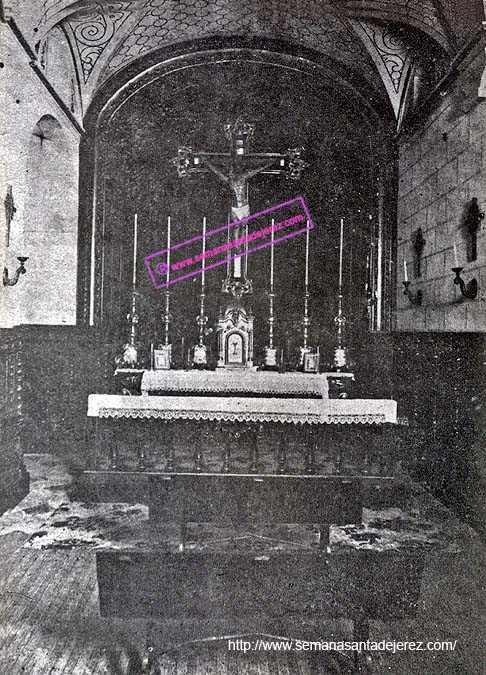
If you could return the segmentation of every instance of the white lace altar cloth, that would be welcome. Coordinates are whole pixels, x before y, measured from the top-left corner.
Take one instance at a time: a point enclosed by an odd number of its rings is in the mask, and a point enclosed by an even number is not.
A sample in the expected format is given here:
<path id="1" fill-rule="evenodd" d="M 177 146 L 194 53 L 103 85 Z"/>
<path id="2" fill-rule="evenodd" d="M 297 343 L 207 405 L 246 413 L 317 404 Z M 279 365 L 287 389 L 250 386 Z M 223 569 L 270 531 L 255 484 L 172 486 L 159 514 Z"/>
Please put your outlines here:
<path id="1" fill-rule="evenodd" d="M 396 402 L 392 400 L 366 399 L 322 399 L 201 396 L 130 396 L 91 394 L 88 400 L 88 416 L 106 418 L 119 418 L 135 419 L 139 418 L 169 420 L 204 420 L 238 422 L 278 422 L 298 424 L 372 424 L 397 423 L 397 411 Z"/>
<path id="2" fill-rule="evenodd" d="M 282 373 L 266 371 L 249 371 L 245 370 L 223 371 L 203 371 L 193 370 L 187 371 L 147 370 L 143 373 L 141 385 L 141 394 L 145 395 L 153 391 L 187 394 L 203 393 L 208 395 L 220 393 L 235 394 L 251 394 L 265 396 L 307 396 L 318 397 L 328 399 L 328 384 L 326 374 L 292 373 Z"/>

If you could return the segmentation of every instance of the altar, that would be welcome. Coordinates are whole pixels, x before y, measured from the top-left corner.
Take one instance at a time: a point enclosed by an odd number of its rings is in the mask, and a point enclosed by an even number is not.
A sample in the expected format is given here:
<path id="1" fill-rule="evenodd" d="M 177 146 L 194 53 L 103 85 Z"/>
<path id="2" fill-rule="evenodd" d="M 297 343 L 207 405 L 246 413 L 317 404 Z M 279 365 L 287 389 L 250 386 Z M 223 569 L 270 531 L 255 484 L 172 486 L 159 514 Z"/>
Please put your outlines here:
<path id="1" fill-rule="evenodd" d="M 88 405 L 88 416 L 106 418 L 181 420 L 203 420 L 258 423 L 271 422 L 285 422 L 296 424 L 396 424 L 396 401 L 375 399 L 329 399 L 328 374 L 252 372 L 170 371 L 144 371 L 141 383 L 141 397 L 108 395 L 90 395 Z"/>
<path id="2" fill-rule="evenodd" d="M 195 637 L 205 638 L 206 627 L 199 621 L 208 606 L 214 608 L 216 624 L 245 631 L 258 589 L 267 588 L 258 598 L 254 622 L 257 632 L 264 627 L 262 606 L 274 602 L 272 613 L 282 619 L 289 609 L 281 594 L 275 595 L 274 576 L 299 588 L 291 608 L 300 623 L 310 608 L 302 599 L 327 596 L 326 571 L 336 565 L 328 580 L 330 589 L 341 575 L 339 560 L 328 559 L 331 525 L 360 525 L 364 506 L 395 505 L 396 490 L 405 484 L 400 447 L 396 441 L 397 401 L 378 398 L 354 398 L 354 374 L 344 337 L 343 288 L 344 222 L 341 218 L 334 347 L 322 360 L 317 330 L 310 339 L 310 232 L 314 227 L 302 196 L 279 205 L 295 208 L 287 222 L 304 221 L 302 247 L 300 319 L 280 324 L 273 305 L 277 293 L 288 290 L 287 277 L 280 290 L 275 284 L 274 249 L 282 223 L 264 222 L 260 230 L 249 234 L 248 179 L 259 173 L 283 174 L 296 180 L 306 166 L 297 147 L 286 154 L 250 153 L 248 148 L 255 126 L 239 120 L 225 127 L 231 153 L 207 153 L 181 147 L 174 161 L 181 178 L 193 172 L 211 172 L 231 188 L 230 225 L 208 232 L 206 218 L 202 218 L 202 234 L 188 241 L 196 246 L 194 256 L 183 260 L 184 265 L 199 263 L 200 292 L 197 313 L 198 338 L 187 345 L 183 335 L 177 357 L 174 339 L 174 314 L 178 311 L 170 285 L 185 278 L 171 275 L 180 268 L 172 264 L 187 242 L 172 244 L 172 221 L 168 217 L 165 249 L 144 259 L 157 289 L 164 289 L 158 344 L 140 338 L 137 281 L 137 216 L 134 223 L 133 270 L 129 339 L 117 357 L 113 392 L 88 395 L 87 414 L 90 455 L 79 482 L 83 500 L 148 504 L 150 525 L 161 542 L 135 558 L 110 552 L 97 556 L 101 609 L 107 615 L 124 616 L 116 589 L 130 588 L 126 601 L 128 614 L 137 613 L 140 602 L 147 607 L 140 615 L 157 618 L 160 606 L 166 619 L 193 619 Z M 209 321 L 206 275 L 214 265 L 205 266 L 205 259 L 221 249 L 230 250 L 220 294 L 227 296 Z M 254 233 L 269 249 L 268 279 L 256 289 L 248 273 L 249 244 Z M 301 539 L 309 530 L 317 535 L 308 549 L 280 540 L 276 527 L 283 524 L 296 527 Z M 209 525 L 209 540 L 196 536 L 199 554 L 195 558 L 186 546 L 188 529 L 193 526 Z M 351 611 L 358 633 L 367 632 L 368 601 L 364 596 Z M 175 525 L 180 532 L 178 549 L 166 555 L 168 542 L 162 533 L 167 525 Z M 255 317 L 249 300 L 256 291 L 268 301 L 268 316 Z M 225 594 L 238 583 L 228 570 L 241 570 L 241 594 L 226 606 Z M 206 237 L 227 228 L 227 242 L 206 251 Z M 218 604 L 216 590 L 224 574 L 230 580 Z M 151 580 L 142 595 L 140 575 Z M 317 621 L 326 604 L 315 604 Z M 380 562 L 376 569 L 376 578 L 385 577 Z M 343 585 L 352 572 L 344 570 Z M 163 587 L 162 599 L 153 589 Z M 181 599 L 178 607 L 171 594 Z"/>
<path id="3" fill-rule="evenodd" d="M 400 463 L 390 438 L 397 423 L 397 409 L 395 400 L 329 398 L 328 374 L 262 372 L 145 370 L 141 379 L 141 395 L 93 394 L 89 396 L 87 415 L 94 423 L 95 444 L 87 472 L 91 485 L 97 484 L 99 498 L 108 500 L 116 485 L 121 485 L 125 498 L 146 500 L 148 493 L 146 477 L 173 473 L 196 475 L 322 476 L 327 480 L 337 477 L 382 488 L 395 479 L 400 470 Z M 126 490 L 127 483 L 141 487 Z M 108 497 L 101 496 L 106 489 Z"/>
<path id="4" fill-rule="evenodd" d="M 329 382 L 336 374 L 251 371 L 144 370 L 139 395 L 95 394 L 88 396 L 88 417 L 96 426 L 96 441 L 92 467 L 84 472 L 89 500 L 147 502 L 154 538 L 148 549 L 131 552 L 109 550 L 96 553 L 101 616 L 148 619 L 145 651 L 142 655 L 148 673 L 157 673 L 162 652 L 178 644 L 262 634 L 318 636 L 321 616 L 343 616 L 352 622 L 354 640 L 367 640 L 370 619 L 413 615 L 419 591 L 422 564 L 406 557 L 359 556 L 355 559 L 330 554 L 330 525 L 360 525 L 364 506 L 399 482 L 400 462 L 389 434 L 397 427 L 397 406 L 394 400 L 329 398 Z M 364 658 L 359 653 L 341 664 L 355 674 L 366 672 Z M 176 525 L 179 544 L 171 550 L 165 531 Z M 281 534 L 282 523 L 297 533 L 298 543 Z M 345 590 L 351 585 L 361 590 L 348 599 Z"/>

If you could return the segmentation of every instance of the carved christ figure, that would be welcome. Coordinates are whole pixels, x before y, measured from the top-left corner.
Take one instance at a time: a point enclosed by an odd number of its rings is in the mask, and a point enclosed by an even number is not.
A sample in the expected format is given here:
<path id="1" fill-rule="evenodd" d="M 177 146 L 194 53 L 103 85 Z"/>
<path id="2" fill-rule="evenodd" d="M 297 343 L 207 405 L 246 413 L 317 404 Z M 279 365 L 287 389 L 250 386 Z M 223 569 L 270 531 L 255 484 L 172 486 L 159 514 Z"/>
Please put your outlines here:
<path id="1" fill-rule="evenodd" d="M 238 164 L 230 165 L 228 173 L 225 175 L 221 169 L 220 169 L 207 158 L 205 158 L 204 163 L 223 183 L 227 184 L 232 194 L 233 200 L 231 207 L 233 211 L 237 209 L 238 213 L 234 213 L 237 219 L 241 219 L 250 215 L 248 185 L 249 179 L 265 171 L 265 169 L 275 163 L 275 159 L 272 159 L 255 168 L 250 168 L 246 170 L 244 166 L 239 167 Z"/>
<path id="2" fill-rule="evenodd" d="M 225 124 L 226 135 L 230 143 L 230 153 L 197 152 L 188 147 L 179 147 L 178 156 L 172 160 L 177 167 L 179 177 L 184 177 L 196 172 L 211 172 L 229 187 L 232 196 L 231 213 L 231 221 L 237 221 L 250 216 L 248 185 L 250 179 L 260 173 L 282 175 L 290 179 L 298 179 L 303 168 L 308 165 L 301 159 L 302 148 L 289 149 L 286 154 L 274 153 L 249 153 L 249 143 L 254 131 L 255 126 L 239 119 L 233 124 Z M 234 258 L 231 277 L 244 280 L 245 273 L 242 277 L 241 258 Z M 240 227 L 236 226 L 233 230 L 235 239 L 240 238 Z"/>

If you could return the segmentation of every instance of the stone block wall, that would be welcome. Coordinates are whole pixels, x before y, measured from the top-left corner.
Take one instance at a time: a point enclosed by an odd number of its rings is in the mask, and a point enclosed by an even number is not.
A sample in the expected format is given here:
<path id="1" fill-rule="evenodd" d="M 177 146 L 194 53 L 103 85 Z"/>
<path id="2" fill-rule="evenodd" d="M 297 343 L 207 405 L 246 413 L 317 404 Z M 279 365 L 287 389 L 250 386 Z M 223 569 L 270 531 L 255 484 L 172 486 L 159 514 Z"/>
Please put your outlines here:
<path id="1" fill-rule="evenodd" d="M 398 252 L 397 257 L 397 305 L 396 330 L 435 331 L 486 331 L 486 220 L 479 231 L 477 260 L 467 263 L 466 252 L 468 235 L 465 222 L 471 199 L 477 197 L 481 211 L 486 211 L 486 100 L 478 98 L 478 89 L 486 63 L 483 43 L 476 46 L 460 66 L 458 74 L 435 109 L 413 132 L 403 136 L 399 143 Z M 453 284 L 454 242 L 456 246 L 458 265 L 464 266 L 463 277 L 467 282 L 475 276 L 480 286 L 477 300 L 463 300 L 458 286 Z M 418 228 L 422 228 L 425 244 L 422 255 L 422 276 L 417 276 L 414 261 L 413 237 Z M 420 289 L 423 295 L 422 307 L 413 306 L 403 293 L 404 260 L 407 264 L 412 293 Z"/>

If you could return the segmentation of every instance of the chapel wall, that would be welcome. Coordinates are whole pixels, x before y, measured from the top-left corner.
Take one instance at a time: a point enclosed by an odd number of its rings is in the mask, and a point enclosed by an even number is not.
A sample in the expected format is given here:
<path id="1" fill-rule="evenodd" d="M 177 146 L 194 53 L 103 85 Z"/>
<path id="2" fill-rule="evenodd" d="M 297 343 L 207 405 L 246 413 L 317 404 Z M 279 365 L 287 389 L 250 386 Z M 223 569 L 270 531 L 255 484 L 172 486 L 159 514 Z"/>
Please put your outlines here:
<path id="1" fill-rule="evenodd" d="M 1 146 L 0 177 L 0 268 L 7 266 L 11 278 L 18 266 L 17 255 L 28 256 L 27 271 L 13 287 L 2 287 L 0 291 L 0 327 L 9 327 L 26 323 L 49 324 L 74 324 L 76 320 L 76 296 L 79 134 L 30 65 L 30 59 L 7 24 L 0 23 L 0 105 L 0 142 Z M 3 204 L 9 184 L 12 188 L 16 212 L 10 226 L 10 246 L 6 246 L 6 216 Z M 46 128 L 59 131 L 42 139 L 37 135 L 41 119 L 52 121 Z"/>
<path id="2" fill-rule="evenodd" d="M 479 44 L 459 67 L 459 74 L 437 106 L 412 134 L 402 137 L 399 146 L 399 173 L 396 328 L 400 331 L 486 331 L 486 224 L 484 220 L 478 235 L 478 248 L 477 261 L 466 262 L 467 230 L 465 220 L 471 199 L 476 196 L 481 211 L 486 211 L 486 100 L 478 98 L 478 89 L 485 66 L 484 44 Z M 465 267 L 462 275 L 465 281 L 476 278 L 480 287 L 477 300 L 466 300 L 462 298 L 459 287 L 453 283 L 454 241 L 457 248 L 458 264 Z M 414 258 L 413 235 L 420 227 L 426 241 L 422 256 L 422 278 L 414 277 L 413 262 Z M 414 294 L 420 289 L 423 295 L 422 307 L 413 306 L 408 298 L 403 295 L 404 260 L 408 261 L 408 275 L 411 282 L 410 289 Z"/>

